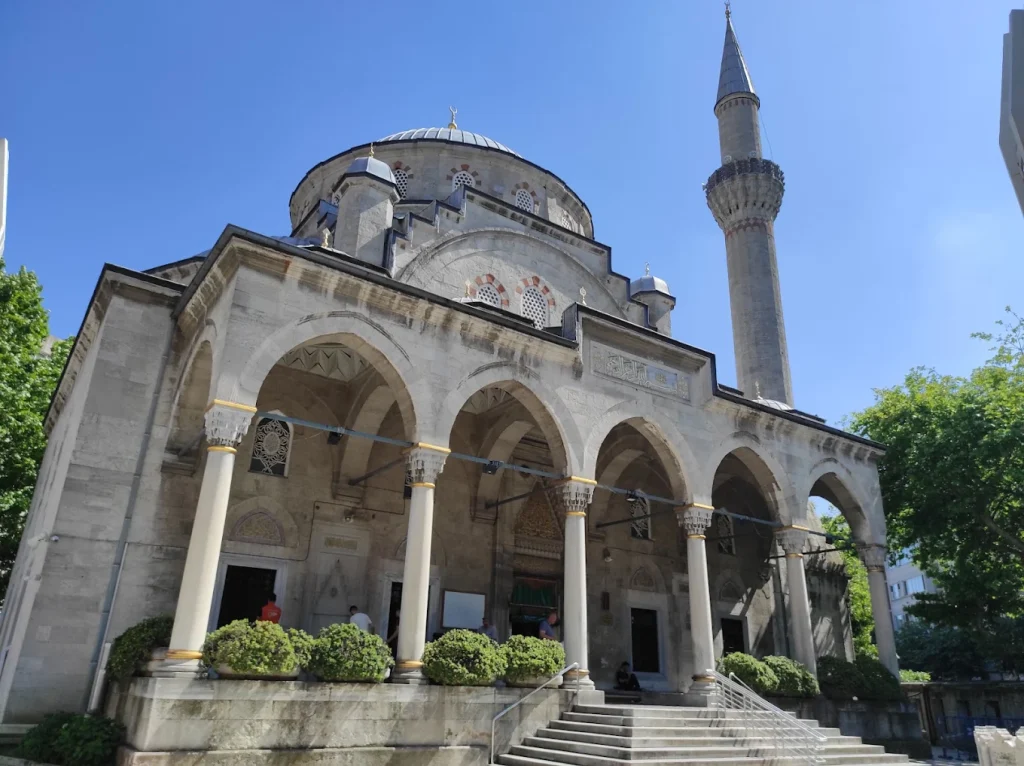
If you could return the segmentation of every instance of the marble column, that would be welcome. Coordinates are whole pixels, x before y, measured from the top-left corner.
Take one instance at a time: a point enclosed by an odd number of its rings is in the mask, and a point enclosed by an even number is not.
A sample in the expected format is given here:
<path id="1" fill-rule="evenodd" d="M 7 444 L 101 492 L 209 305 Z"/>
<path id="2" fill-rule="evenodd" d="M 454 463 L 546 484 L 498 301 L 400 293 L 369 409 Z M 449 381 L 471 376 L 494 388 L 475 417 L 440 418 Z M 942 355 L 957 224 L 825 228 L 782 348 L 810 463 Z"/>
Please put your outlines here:
<path id="1" fill-rule="evenodd" d="M 450 451 L 446 448 L 418 443 L 407 451 L 407 473 L 411 489 L 402 592 L 398 641 L 398 656 L 392 680 L 398 683 L 421 684 L 428 682 L 422 672 L 422 656 L 426 639 L 428 611 L 432 531 L 435 484 Z"/>
<path id="2" fill-rule="evenodd" d="M 193 523 L 165 667 L 170 672 L 194 673 L 197 668 L 208 627 L 229 499 L 236 449 L 246 432 L 256 409 L 250 406 L 215 399 L 205 413 L 205 433 L 207 445 L 207 457 L 196 512 Z"/>
<path id="3" fill-rule="evenodd" d="M 560 487 L 562 504 L 565 511 L 563 627 L 563 637 L 567 664 L 578 663 L 580 669 L 566 674 L 566 680 L 574 683 L 578 674 L 581 686 L 593 687 L 588 668 L 587 574 L 586 569 L 586 511 L 592 499 L 596 481 L 572 477 Z"/>
<path id="4" fill-rule="evenodd" d="M 816 652 L 814 643 L 810 607 L 806 582 L 804 551 L 808 537 L 807 530 L 794 527 L 787 527 L 776 531 L 776 538 L 785 553 L 787 569 L 787 580 L 789 588 L 789 624 L 792 640 L 794 659 L 804 665 L 816 677 Z"/>
<path id="5" fill-rule="evenodd" d="M 713 506 L 692 503 L 678 514 L 679 523 L 686 529 L 691 632 L 694 667 L 693 683 L 688 691 L 695 693 L 710 693 L 715 679 L 707 673 L 715 668 L 714 644 L 711 605 L 705 539 L 705 533 L 713 518 Z"/>
<path id="6" fill-rule="evenodd" d="M 859 555 L 867 570 L 873 617 L 875 624 L 875 642 L 878 649 L 880 662 L 894 675 L 899 676 L 898 658 L 895 645 L 894 633 L 889 601 L 889 592 L 885 574 L 886 546 L 878 544 L 857 545 Z"/>

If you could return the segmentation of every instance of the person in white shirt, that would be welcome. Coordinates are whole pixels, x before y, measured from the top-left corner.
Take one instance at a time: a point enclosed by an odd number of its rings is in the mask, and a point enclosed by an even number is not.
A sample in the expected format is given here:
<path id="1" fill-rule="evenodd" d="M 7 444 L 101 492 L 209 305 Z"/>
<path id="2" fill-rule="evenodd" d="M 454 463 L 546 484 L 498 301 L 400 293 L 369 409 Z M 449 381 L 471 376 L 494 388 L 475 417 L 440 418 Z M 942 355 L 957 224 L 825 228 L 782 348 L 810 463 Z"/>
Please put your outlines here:
<path id="1" fill-rule="evenodd" d="M 373 623 L 369 616 L 359 610 L 358 606 L 352 605 L 350 608 L 350 617 L 349 622 L 355 625 L 361 630 L 365 632 L 371 633 L 375 632 Z"/>

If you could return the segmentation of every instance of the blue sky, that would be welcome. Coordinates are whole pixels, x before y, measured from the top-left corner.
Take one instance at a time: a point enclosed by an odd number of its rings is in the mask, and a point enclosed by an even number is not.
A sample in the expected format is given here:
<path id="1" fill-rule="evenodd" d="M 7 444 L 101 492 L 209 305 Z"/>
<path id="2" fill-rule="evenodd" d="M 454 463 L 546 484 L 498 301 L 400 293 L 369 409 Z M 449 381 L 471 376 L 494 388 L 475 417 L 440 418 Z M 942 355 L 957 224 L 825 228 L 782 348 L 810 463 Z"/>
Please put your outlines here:
<path id="1" fill-rule="evenodd" d="M 119 2 L 95 3 L 7 2 L 0 17 L 0 130 L 11 142 L 7 267 L 26 265 L 40 275 L 55 335 L 75 333 L 103 262 L 141 269 L 205 251 L 229 222 L 269 234 L 288 233 L 287 198 L 308 167 L 340 151 L 403 129 L 446 125 L 449 103 L 459 107 L 459 126 L 493 137 L 564 178 L 591 207 L 598 239 L 612 246 L 615 269 L 638 276 L 647 260 L 680 299 L 673 318 L 675 337 L 717 353 L 721 382 L 735 383 L 723 238 L 705 204 L 700 184 L 720 164 L 713 110 L 724 29 L 723 6 L 718 1 L 493 3 Z M 734 22 L 759 96 L 771 156 L 786 172 L 787 190 L 776 233 L 796 405 L 834 421 L 872 401 L 872 387 L 894 385 L 915 364 L 963 374 L 988 356 L 970 332 L 989 328 L 1007 303 L 1022 308 L 1024 223 L 997 147 L 1002 36 L 1011 6 L 1001 2 L 863 0 L 853 3 L 734 0 Z"/>

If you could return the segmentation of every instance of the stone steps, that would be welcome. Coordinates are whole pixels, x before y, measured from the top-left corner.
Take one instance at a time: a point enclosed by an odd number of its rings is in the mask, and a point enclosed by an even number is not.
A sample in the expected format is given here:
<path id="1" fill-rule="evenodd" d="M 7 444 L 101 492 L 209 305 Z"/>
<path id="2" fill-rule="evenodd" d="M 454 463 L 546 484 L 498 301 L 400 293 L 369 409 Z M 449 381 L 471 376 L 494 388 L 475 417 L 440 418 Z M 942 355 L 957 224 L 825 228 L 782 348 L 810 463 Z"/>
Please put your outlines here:
<path id="1" fill-rule="evenodd" d="M 616 705 L 578 705 L 495 760 L 502 766 L 595 766 L 680 764 L 718 766 L 798 766 L 804 759 L 780 755 L 762 715 L 748 711 L 726 711 L 703 708 Z M 822 766 L 909 766 L 909 757 L 899 754 L 887 754 L 881 746 L 863 744 L 858 737 L 843 736 L 837 729 L 820 727 L 816 721 L 804 721 L 825 739 L 820 754 Z"/>

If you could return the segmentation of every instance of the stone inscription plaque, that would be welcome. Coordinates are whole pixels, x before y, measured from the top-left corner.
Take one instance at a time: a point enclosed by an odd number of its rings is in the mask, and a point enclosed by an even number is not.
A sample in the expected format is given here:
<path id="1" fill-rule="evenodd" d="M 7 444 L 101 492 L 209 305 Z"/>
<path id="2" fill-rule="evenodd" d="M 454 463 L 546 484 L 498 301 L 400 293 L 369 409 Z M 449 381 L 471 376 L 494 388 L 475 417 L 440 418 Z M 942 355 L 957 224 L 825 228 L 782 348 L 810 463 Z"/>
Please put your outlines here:
<path id="1" fill-rule="evenodd" d="M 658 366 L 646 360 L 628 355 L 614 348 L 595 342 L 591 344 L 591 357 L 592 369 L 595 374 L 622 381 L 685 401 L 690 402 L 689 380 L 687 376 L 672 370 Z"/>

